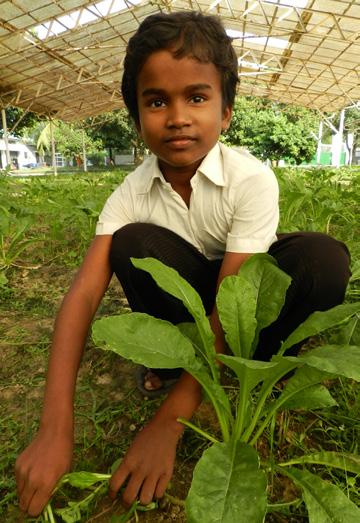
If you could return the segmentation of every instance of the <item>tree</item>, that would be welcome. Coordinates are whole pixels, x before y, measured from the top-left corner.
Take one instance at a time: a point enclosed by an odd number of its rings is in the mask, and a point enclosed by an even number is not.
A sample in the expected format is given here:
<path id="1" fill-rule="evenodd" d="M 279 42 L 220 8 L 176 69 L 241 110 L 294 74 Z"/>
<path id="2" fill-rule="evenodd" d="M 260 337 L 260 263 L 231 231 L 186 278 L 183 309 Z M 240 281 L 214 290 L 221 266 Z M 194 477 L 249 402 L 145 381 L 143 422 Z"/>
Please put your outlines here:
<path id="1" fill-rule="evenodd" d="M 360 146 L 360 112 L 359 108 L 355 107 L 347 108 L 345 112 L 344 131 L 344 136 L 346 145 L 349 153 L 355 149 Z M 352 135 L 352 140 L 352 144 L 350 140 L 350 135 Z"/>
<path id="2" fill-rule="evenodd" d="M 319 118 L 313 111 L 303 108 L 276 103 L 265 99 L 248 97 L 239 97 L 235 102 L 231 127 L 224 137 L 224 141 L 231 145 L 238 145 L 246 147 L 251 152 L 261 159 L 269 159 L 275 162 L 282 159 L 299 164 L 305 161 L 310 161 L 315 153 L 317 144 L 316 140 L 312 134 L 317 132 Z"/>
<path id="3" fill-rule="evenodd" d="M 70 123 L 61 121 L 57 121 L 54 132 L 54 137 L 56 144 L 56 151 L 62 154 L 62 156 L 68 160 L 74 158 L 78 164 L 82 163 L 83 147 L 83 140 L 84 142 L 85 148 L 87 155 L 89 155 L 103 149 L 101 140 L 97 139 L 89 135 L 82 126 L 82 122 L 74 123 Z"/>
<path id="4" fill-rule="evenodd" d="M 95 140 L 84 131 L 80 123 L 71 123 L 54 120 L 54 138 L 56 145 L 56 151 L 62 155 L 67 160 L 75 159 L 78 164 L 82 162 L 83 146 L 83 140 L 85 144 L 85 149 L 88 156 L 102 149 L 102 144 L 100 140 Z M 29 136 L 37 145 L 37 149 L 42 157 L 51 150 L 51 139 L 50 122 L 46 123 L 45 121 L 37 123 L 39 124 L 30 131 Z"/>
<path id="5" fill-rule="evenodd" d="M 12 133 L 15 137 L 20 137 L 27 133 L 29 128 L 33 127 L 39 120 L 39 116 L 34 113 L 30 112 L 26 112 L 22 109 L 14 107 L 9 107 L 5 109 L 7 126 L 9 133 L 16 124 L 16 127 Z M 3 135 L 3 131 L 2 120 L 0 117 L 0 137 L 4 136 Z"/>
<path id="6" fill-rule="evenodd" d="M 86 124 L 88 127 L 88 132 L 95 140 L 101 140 L 103 147 L 108 149 L 109 153 L 109 157 L 113 160 L 113 150 L 119 150 L 126 151 L 135 149 L 135 158 L 139 152 L 143 152 L 144 147 L 125 109 L 121 109 L 112 112 L 106 113 L 87 119 Z"/>

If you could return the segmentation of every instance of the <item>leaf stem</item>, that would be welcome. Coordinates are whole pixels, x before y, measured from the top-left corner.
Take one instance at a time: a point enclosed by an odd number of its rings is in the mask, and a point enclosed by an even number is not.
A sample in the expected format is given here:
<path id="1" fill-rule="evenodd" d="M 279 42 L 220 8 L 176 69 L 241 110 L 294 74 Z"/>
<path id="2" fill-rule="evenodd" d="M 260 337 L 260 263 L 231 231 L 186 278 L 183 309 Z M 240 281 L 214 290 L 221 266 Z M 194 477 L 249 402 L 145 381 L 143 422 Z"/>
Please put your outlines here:
<path id="1" fill-rule="evenodd" d="M 282 404 L 284 403 L 290 398 L 296 394 L 298 394 L 300 391 L 312 386 L 318 382 L 318 380 L 314 381 L 316 382 L 311 381 L 304 386 L 293 391 L 293 393 L 291 394 L 284 395 L 284 397 L 280 396 L 278 400 L 274 402 L 274 403 L 268 414 L 256 433 L 249 443 L 250 445 L 254 445 L 268 424 L 271 420 L 271 419 Z"/>
<path id="2" fill-rule="evenodd" d="M 283 368 L 280 373 L 279 371 L 267 384 L 264 380 L 257 402 L 257 405 L 250 424 L 247 429 L 244 433 L 241 439 L 242 441 L 247 442 L 256 426 L 259 418 L 262 412 L 263 407 L 275 384 L 280 380 L 282 376 L 288 373 L 292 368 L 284 370 Z M 296 367 L 295 363 L 293 368 Z"/>
<path id="3" fill-rule="evenodd" d="M 45 513 L 48 517 L 48 521 L 51 523 L 56 523 L 53 513 L 52 508 L 50 503 L 48 503 L 45 510 Z"/>
<path id="4" fill-rule="evenodd" d="M 237 412 L 233 431 L 233 435 L 234 441 L 237 441 L 240 437 L 244 427 L 245 419 L 246 408 L 248 404 L 249 398 L 248 383 L 246 369 L 243 375 L 243 383 L 240 383 L 240 387 L 239 391 Z"/>
<path id="5" fill-rule="evenodd" d="M 290 506 L 296 505 L 302 502 L 302 500 L 301 498 L 297 498 L 293 500 L 288 502 L 281 503 L 269 504 L 267 505 L 268 509 L 268 512 L 273 512 L 283 508 L 292 507 Z"/>
<path id="6" fill-rule="evenodd" d="M 190 428 L 199 434 L 213 443 L 219 443 L 219 440 L 218 440 L 209 434 L 192 423 L 184 418 L 180 417 L 176 419 L 179 422 Z"/>

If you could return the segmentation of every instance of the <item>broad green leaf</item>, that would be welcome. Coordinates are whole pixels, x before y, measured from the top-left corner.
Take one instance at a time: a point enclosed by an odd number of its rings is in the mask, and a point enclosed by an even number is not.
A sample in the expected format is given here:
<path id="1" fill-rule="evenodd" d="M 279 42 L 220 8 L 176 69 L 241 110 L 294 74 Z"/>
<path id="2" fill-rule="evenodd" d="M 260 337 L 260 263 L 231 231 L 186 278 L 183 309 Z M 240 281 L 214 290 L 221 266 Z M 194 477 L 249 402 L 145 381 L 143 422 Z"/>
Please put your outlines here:
<path id="1" fill-rule="evenodd" d="M 190 340 L 182 334 L 177 327 L 166 321 L 154 318 L 144 313 L 131 313 L 118 316 L 103 318 L 95 322 L 93 326 L 93 339 L 96 344 L 106 350 L 112 350 L 121 356 L 139 364 L 156 368 L 176 368 L 181 367 L 194 376 L 204 388 L 209 397 L 213 403 L 220 420 L 227 426 L 231 419 L 231 411 L 228 399 L 222 387 L 210 378 L 207 368 L 200 360 L 196 358 L 194 349 Z"/>
<path id="2" fill-rule="evenodd" d="M 296 329 L 292 333 L 284 342 L 279 352 L 284 353 L 287 349 L 313 335 L 318 334 L 341 323 L 355 314 L 360 311 L 360 302 L 355 303 L 339 305 L 327 311 L 317 311 L 312 314 Z"/>
<path id="3" fill-rule="evenodd" d="M 285 466 L 297 464 L 303 464 L 307 463 L 311 464 L 324 465 L 330 467 L 337 468 L 360 475 L 360 456 L 358 455 L 333 451 L 322 451 L 320 452 L 314 453 L 298 457 L 286 463 L 280 463 L 279 466 Z"/>
<path id="4" fill-rule="evenodd" d="M 344 324 L 340 325 L 336 333 L 331 336 L 330 340 L 330 344 L 339 345 L 356 345 L 360 346 L 360 314 L 357 314 Z"/>
<path id="5" fill-rule="evenodd" d="M 223 363 L 233 370 L 238 378 L 241 386 L 246 374 L 247 387 L 249 392 L 260 382 L 267 378 L 268 376 L 273 375 L 275 368 L 278 367 L 278 362 L 267 362 L 255 360 L 251 360 L 234 356 L 220 354 L 216 357 Z"/>
<path id="6" fill-rule="evenodd" d="M 241 266 L 238 276 L 229 276 L 224 279 L 219 289 L 217 297 L 217 307 L 221 323 L 224 329 L 226 339 L 233 353 L 237 356 L 250 358 L 255 351 L 258 341 L 260 330 L 269 325 L 277 318 L 284 303 L 286 292 L 291 280 L 289 276 L 278 268 L 275 259 L 267 254 L 254 254 Z"/>
<path id="7" fill-rule="evenodd" d="M 356 346 L 336 346 L 327 345 L 312 350 L 298 357 L 305 364 L 331 374 L 345 377 L 356 381 L 360 381 L 360 347 Z"/>
<path id="8" fill-rule="evenodd" d="M 111 350 L 123 357 L 129 359 L 138 364 L 156 368 L 190 368 L 196 364 L 194 348 L 188 338 L 182 335 L 177 327 L 169 322 L 152 317 L 144 313 L 131 313 L 117 316 L 103 318 L 95 322 L 92 329 L 94 342 L 105 350 Z"/>
<path id="9" fill-rule="evenodd" d="M 186 502 L 187 523 L 262 523 L 265 516 L 267 503 L 266 496 L 266 476 L 259 468 L 259 457 L 254 448 L 239 442 L 233 444 L 229 443 L 215 443 L 211 448 L 207 449 L 195 467 L 192 484 Z"/>
<path id="10" fill-rule="evenodd" d="M 84 471 L 77 472 L 72 472 L 67 474 L 63 476 L 61 480 L 61 484 L 68 483 L 75 488 L 86 489 L 90 487 L 96 483 L 103 481 L 108 481 L 112 475 L 108 474 L 103 474 L 95 473 Z"/>
<path id="11" fill-rule="evenodd" d="M 185 279 L 181 277 L 175 269 L 167 266 L 155 258 L 146 258 L 140 259 L 130 258 L 134 266 L 149 273 L 154 279 L 159 287 L 181 301 L 189 312 L 194 318 L 201 332 L 205 350 L 210 350 L 214 345 L 214 336 L 207 318 L 203 304 L 199 295 Z"/>
<path id="12" fill-rule="evenodd" d="M 256 329 L 256 290 L 240 273 L 239 276 L 226 276 L 222 282 L 218 291 L 216 300 L 218 313 L 225 335 L 226 340 L 233 353 L 237 356 L 250 357 L 250 352 Z"/>
<path id="13" fill-rule="evenodd" d="M 232 416 L 230 402 L 222 386 L 214 381 L 210 376 L 205 366 L 198 361 L 197 360 L 198 366 L 197 370 L 193 365 L 191 369 L 187 369 L 202 386 L 214 407 L 224 434 L 225 425 L 227 428 L 226 432 L 228 433 L 229 426 L 232 422 Z"/>
<path id="14" fill-rule="evenodd" d="M 272 409 L 276 408 L 277 409 L 292 398 L 303 392 L 307 388 L 319 383 L 329 375 L 315 368 L 308 367 L 306 364 L 302 367 L 297 369 L 295 373 L 289 380 L 279 397 L 273 404 Z"/>
<path id="15" fill-rule="evenodd" d="M 294 395 L 282 404 L 281 410 L 290 409 L 299 409 L 310 410 L 335 406 L 339 405 L 332 396 L 326 387 L 322 385 L 314 385 Z"/>
<path id="16" fill-rule="evenodd" d="M 176 325 L 182 334 L 187 337 L 191 341 L 196 352 L 196 354 L 201 355 L 203 354 L 203 350 L 200 336 L 199 331 L 196 324 L 191 322 L 183 322 Z"/>
<path id="17" fill-rule="evenodd" d="M 241 267 L 239 274 L 240 274 L 257 289 L 256 314 L 257 325 L 251 355 L 255 352 L 258 342 L 260 331 L 271 324 L 277 319 L 284 304 L 287 290 L 291 282 L 291 277 L 279 268 L 275 259 L 268 254 L 263 253 L 251 256 Z"/>
<path id="18" fill-rule="evenodd" d="M 338 487 L 331 483 L 322 479 L 306 470 L 301 470 L 294 468 L 282 469 L 303 491 L 304 500 L 308 511 L 309 523 L 359 523 L 360 519 L 360 510 Z"/>

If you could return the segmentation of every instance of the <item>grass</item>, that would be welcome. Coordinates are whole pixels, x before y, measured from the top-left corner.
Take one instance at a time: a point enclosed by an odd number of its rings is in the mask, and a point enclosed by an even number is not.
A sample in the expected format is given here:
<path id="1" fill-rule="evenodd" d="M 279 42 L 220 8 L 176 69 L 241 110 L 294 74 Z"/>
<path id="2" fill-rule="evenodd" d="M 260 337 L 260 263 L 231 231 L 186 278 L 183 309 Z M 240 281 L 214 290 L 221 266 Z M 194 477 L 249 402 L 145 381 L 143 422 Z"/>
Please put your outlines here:
<path id="1" fill-rule="evenodd" d="M 31 440 L 37 429 L 45 379 L 46 365 L 54 316 L 93 235 L 97 216 L 107 197 L 123 178 L 127 172 L 115 170 L 109 172 L 25 178 L 0 177 L 0 233 L 7 258 L 7 268 L 0 275 L 0 427 L 0 522 L 13 523 L 23 520 L 17 506 L 13 469 L 16 456 Z M 97 350 L 89 338 L 77 384 L 74 469 L 107 472 L 114 461 L 124 455 L 134 435 L 153 414 L 161 400 L 145 401 L 135 387 L 134 368 L 131 363 L 117 358 L 114 354 Z M 360 259 L 359 208 L 360 170 L 346 170 L 283 169 L 277 171 L 281 187 L 281 231 L 316 230 L 329 233 L 348 244 L 352 255 L 353 279 L 347 294 L 348 301 L 359 299 L 360 284 Z M 282 413 L 258 444 L 264 459 L 275 456 L 288 460 L 304 451 L 312 449 L 342 450 L 357 453 L 360 439 L 360 389 L 355 384 L 347 381 L 336 380 L 329 385 L 339 407 L 308 412 Z M 296 501 L 299 495 L 287 479 L 279 478 L 274 471 L 269 492 L 270 503 L 283 503 L 267 516 L 267 522 L 306 522 L 307 518 L 303 505 Z M 190 485 L 192 469 L 207 444 L 191 431 L 186 430 L 179 447 L 175 472 L 170 494 L 183 500 Z M 118 283 L 113 280 L 98 311 L 98 316 L 128 311 L 126 302 Z M 183 509 L 180 505 L 167 502 L 160 509 L 139 515 L 140 522 L 185 521 Z M 105 495 L 96 504 L 92 505 L 81 521 L 108 522 L 112 513 L 124 511 L 118 501 L 113 507 Z M 360 489 L 355 477 L 321 468 L 322 477 L 334 480 L 360 506 Z M 210 407 L 204 403 L 197 414 L 197 424 L 216 434 L 217 428 Z M 8 253 L 9 240 L 26 221 L 26 229 L 19 241 L 33 240 L 18 257 L 15 249 Z M 63 506 L 70 498 L 77 499 L 80 492 L 67 488 L 57 496 L 55 506 Z M 354 330 L 358 340 L 360 336 L 358 326 Z M 228 377 L 228 388 L 233 387 L 232 380 Z M 341 336 L 337 330 L 330 337 Z"/>

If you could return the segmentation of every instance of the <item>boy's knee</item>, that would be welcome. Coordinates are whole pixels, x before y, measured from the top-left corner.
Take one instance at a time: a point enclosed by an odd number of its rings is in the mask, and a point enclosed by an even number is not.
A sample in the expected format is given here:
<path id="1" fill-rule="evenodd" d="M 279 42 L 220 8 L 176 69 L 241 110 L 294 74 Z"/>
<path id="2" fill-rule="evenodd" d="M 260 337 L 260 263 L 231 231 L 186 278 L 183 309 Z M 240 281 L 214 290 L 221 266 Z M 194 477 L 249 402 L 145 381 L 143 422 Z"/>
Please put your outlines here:
<path id="1" fill-rule="evenodd" d="M 162 244 L 164 235 L 170 233 L 167 230 L 154 224 L 137 222 L 128 224 L 117 230 L 113 235 L 110 253 L 110 263 L 113 270 L 130 262 L 131 257 L 139 258 L 150 257 L 158 257 L 157 252 Z"/>
<path id="2" fill-rule="evenodd" d="M 113 270 L 115 269 L 124 263 L 128 263 L 132 256 L 136 257 L 139 256 L 139 251 L 141 247 L 142 239 L 146 233 L 143 227 L 147 224 L 136 223 L 130 223 L 120 228 L 113 234 L 110 252 L 110 263 Z"/>
<path id="3" fill-rule="evenodd" d="M 345 244 L 325 234 L 319 233 L 308 233 L 299 239 L 304 269 L 309 271 L 312 274 L 314 287 L 317 294 L 324 297 L 333 306 L 343 301 L 348 282 L 351 275 L 350 266 L 350 254 Z"/>

